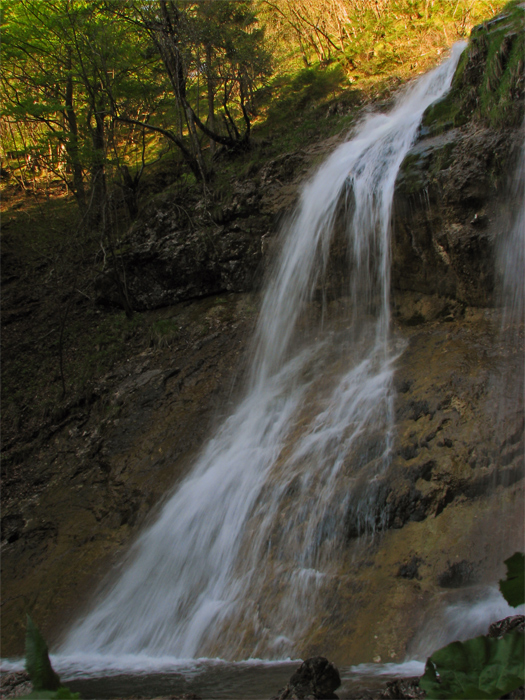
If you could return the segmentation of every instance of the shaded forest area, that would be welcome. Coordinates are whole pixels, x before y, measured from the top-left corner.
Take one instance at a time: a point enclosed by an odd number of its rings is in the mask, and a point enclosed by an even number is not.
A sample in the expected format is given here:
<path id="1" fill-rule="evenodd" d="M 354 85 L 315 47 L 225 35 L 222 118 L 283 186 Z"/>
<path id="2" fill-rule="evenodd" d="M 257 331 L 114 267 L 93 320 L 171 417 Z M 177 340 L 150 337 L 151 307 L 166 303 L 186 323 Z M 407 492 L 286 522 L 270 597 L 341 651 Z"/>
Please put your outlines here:
<path id="1" fill-rule="evenodd" d="M 20 446 L 4 453 L 5 468 L 24 459 L 25 446 L 42 433 L 42 426 L 59 425 L 71 407 L 90 399 L 93 382 L 138 348 L 170 346 L 179 332 L 168 319 L 135 308 L 128 291 L 125 259 L 133 243 L 129 235 L 133 222 L 165 191 L 187 231 L 207 220 L 213 237 L 234 195 L 231 183 L 283 155 L 347 129 L 369 102 L 386 100 L 399 84 L 434 65 L 453 42 L 469 35 L 472 26 L 492 16 L 506 4 L 500 0 L 215 0 L 198 2 L 115 0 L 4 0 L 1 11 L 2 183 L 2 282 L 4 447 Z M 100 292 L 108 279 L 117 289 L 112 305 L 100 305 Z"/>

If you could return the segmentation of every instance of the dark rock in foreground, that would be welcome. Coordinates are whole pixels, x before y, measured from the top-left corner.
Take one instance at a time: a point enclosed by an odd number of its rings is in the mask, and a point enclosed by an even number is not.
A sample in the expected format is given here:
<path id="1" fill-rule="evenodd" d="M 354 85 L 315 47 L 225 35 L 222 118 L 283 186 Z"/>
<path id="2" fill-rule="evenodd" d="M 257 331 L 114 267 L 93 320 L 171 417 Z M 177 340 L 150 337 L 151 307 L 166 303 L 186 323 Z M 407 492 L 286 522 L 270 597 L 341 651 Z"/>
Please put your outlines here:
<path id="1" fill-rule="evenodd" d="M 488 636 L 492 638 L 501 638 L 509 632 L 516 630 L 523 633 L 525 632 L 525 615 L 514 615 L 493 623 L 490 626 L 488 632 Z"/>
<path id="2" fill-rule="evenodd" d="M 388 681 L 386 689 L 380 693 L 379 698 L 384 699 L 412 699 L 425 698 L 426 694 L 419 686 L 419 677 L 409 677 Z"/>
<path id="3" fill-rule="evenodd" d="M 335 665 L 323 657 L 313 657 L 304 661 L 297 671 L 292 675 L 288 683 L 273 700 L 303 700 L 310 699 L 337 700 L 338 696 L 334 692 L 341 684 L 340 675 Z"/>

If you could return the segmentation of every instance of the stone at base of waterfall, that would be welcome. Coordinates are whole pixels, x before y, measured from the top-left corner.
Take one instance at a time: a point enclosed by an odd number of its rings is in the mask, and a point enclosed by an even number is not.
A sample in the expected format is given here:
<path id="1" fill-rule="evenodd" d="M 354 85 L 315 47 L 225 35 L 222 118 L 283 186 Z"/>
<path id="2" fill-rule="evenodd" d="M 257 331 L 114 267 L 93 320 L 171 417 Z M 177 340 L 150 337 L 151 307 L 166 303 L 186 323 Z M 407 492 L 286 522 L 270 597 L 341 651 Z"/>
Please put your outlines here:
<path id="1" fill-rule="evenodd" d="M 26 671 L 19 671 L 15 672 L 3 673 L 0 676 L 0 698 L 17 698 L 29 694 L 33 689 L 33 688 L 29 675 Z"/>
<path id="2" fill-rule="evenodd" d="M 407 677 L 388 681 L 386 689 L 380 693 L 378 697 L 382 699 L 404 699 L 414 699 L 425 698 L 426 694 L 419 686 L 420 677 Z"/>
<path id="3" fill-rule="evenodd" d="M 492 638 L 501 638 L 509 632 L 514 631 L 525 632 L 525 615 L 514 615 L 493 623 L 489 626 L 488 636 Z"/>
<path id="4" fill-rule="evenodd" d="M 287 685 L 271 700 L 337 700 L 338 696 L 334 692 L 341 684 L 340 675 L 335 665 L 323 657 L 313 657 L 304 661 L 290 679 Z"/>

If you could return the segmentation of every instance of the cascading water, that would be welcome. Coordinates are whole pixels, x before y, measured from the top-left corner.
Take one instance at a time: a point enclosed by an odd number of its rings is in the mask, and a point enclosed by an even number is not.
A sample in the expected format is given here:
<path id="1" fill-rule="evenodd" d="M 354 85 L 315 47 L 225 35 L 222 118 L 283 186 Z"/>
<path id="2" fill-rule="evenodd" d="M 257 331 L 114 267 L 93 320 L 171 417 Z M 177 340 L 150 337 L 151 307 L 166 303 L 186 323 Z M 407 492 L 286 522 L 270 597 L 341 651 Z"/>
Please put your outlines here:
<path id="1" fill-rule="evenodd" d="M 253 345 L 253 366 L 245 397 L 204 449 L 194 468 L 169 499 L 154 524 L 142 534 L 123 563 L 121 573 L 85 619 L 74 626 L 60 651 L 66 654 L 77 652 L 166 655 L 188 658 L 214 653 L 226 658 L 282 658 L 296 651 L 324 584 L 331 576 L 334 551 L 341 544 L 349 511 L 363 533 L 374 528 L 371 504 L 374 480 L 388 465 L 391 445 L 393 364 L 400 350 L 389 330 L 389 261 L 391 210 L 396 173 L 416 134 L 424 109 L 447 91 L 463 46 L 457 45 L 446 63 L 408 87 L 389 114 L 370 115 L 361 123 L 352 139 L 339 147 L 304 188 L 298 210 L 286 229 L 282 252 L 266 292 Z M 330 276 L 331 249 L 339 240 L 347 251 L 350 281 L 331 302 L 326 291 Z"/>
<path id="2" fill-rule="evenodd" d="M 506 233 L 499 242 L 497 249 L 497 271 L 501 279 L 501 289 L 500 293 L 503 310 L 503 323 L 510 322 L 522 322 L 525 309 L 525 282 L 523 276 L 525 264 L 525 149 L 522 149 L 510 188 L 509 204 L 510 208 Z M 522 124 L 522 135 L 525 130 L 525 124 Z"/>

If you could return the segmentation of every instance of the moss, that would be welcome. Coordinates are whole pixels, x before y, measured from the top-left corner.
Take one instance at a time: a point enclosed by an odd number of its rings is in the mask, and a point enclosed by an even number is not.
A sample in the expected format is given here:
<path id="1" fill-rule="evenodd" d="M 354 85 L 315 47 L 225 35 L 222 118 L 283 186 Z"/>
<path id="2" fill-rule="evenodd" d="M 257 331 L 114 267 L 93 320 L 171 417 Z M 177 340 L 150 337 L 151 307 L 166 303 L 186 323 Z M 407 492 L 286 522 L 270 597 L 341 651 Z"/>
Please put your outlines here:
<path id="1" fill-rule="evenodd" d="M 177 319 L 171 318 L 166 318 L 164 319 L 158 319 L 151 324 L 149 331 L 150 341 L 150 345 L 158 347 L 164 347 L 173 344 L 175 341 L 180 339 L 181 333 L 181 329 Z"/>
<path id="2" fill-rule="evenodd" d="M 416 151 L 408 154 L 404 160 L 401 167 L 402 189 L 408 195 L 415 193 L 419 193 L 433 180 L 437 173 L 449 167 L 453 159 L 454 142 L 445 142 L 439 147 L 435 147 L 428 151 L 420 152 Z"/>
<path id="3" fill-rule="evenodd" d="M 430 106 L 424 114 L 422 123 L 427 135 L 435 135 L 454 127 L 461 126 L 471 119 L 493 127 L 515 126 L 521 122 L 524 112 L 524 29 L 525 10 L 516 0 L 512 0 L 497 17 L 474 28 L 468 46 L 457 67 L 450 92 L 442 99 Z"/>

